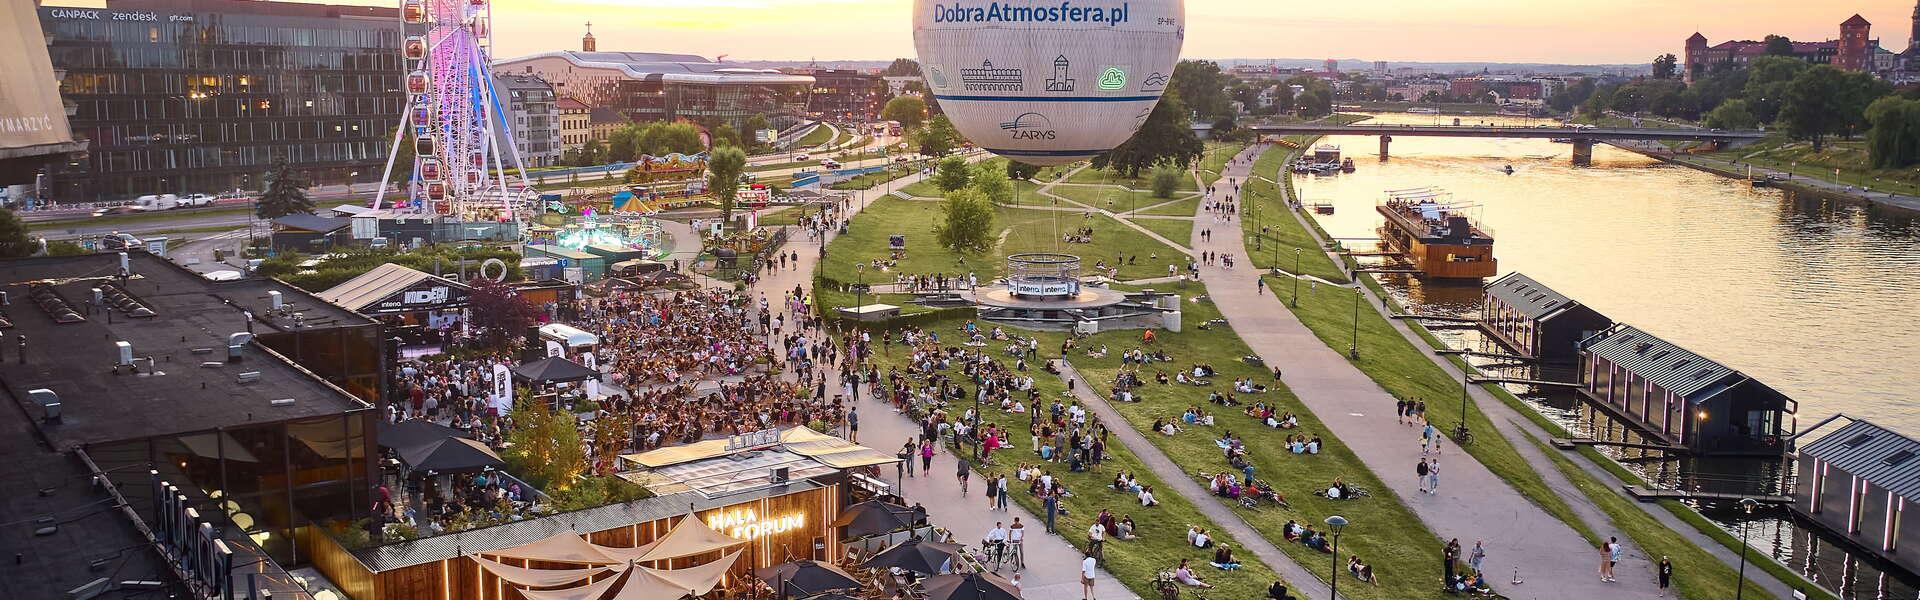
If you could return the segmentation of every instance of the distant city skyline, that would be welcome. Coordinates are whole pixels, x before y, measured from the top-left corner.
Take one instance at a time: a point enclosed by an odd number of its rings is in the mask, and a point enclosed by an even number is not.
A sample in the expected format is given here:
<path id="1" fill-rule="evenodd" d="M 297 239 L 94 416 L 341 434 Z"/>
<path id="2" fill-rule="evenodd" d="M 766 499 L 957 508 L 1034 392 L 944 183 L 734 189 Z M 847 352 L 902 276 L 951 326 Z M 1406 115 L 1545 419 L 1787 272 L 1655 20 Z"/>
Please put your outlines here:
<path id="1" fill-rule="evenodd" d="M 1389 0 L 1341 5 L 1339 9 L 1319 12 L 1277 7 L 1263 0 L 1198 0 L 1187 3 L 1187 35 L 1183 58 L 1335 58 L 1367 61 L 1544 63 L 1549 64 L 1639 64 L 1665 53 L 1680 53 L 1683 40 L 1697 30 L 1715 42 L 1780 34 L 1802 42 L 1837 38 L 1839 23 L 1857 12 L 1873 23 L 1873 36 L 1894 52 L 1907 47 L 1913 0 L 1807 2 L 1800 0 L 1692 0 L 1681 4 L 1652 0 L 1622 0 L 1548 9 L 1528 0 Z M 495 6 L 495 57 L 503 58 L 556 50 L 576 49 L 589 21 L 603 51 L 678 52 L 741 60 L 881 60 L 913 56 L 909 0 L 498 0 Z M 99 1 L 49 0 L 46 5 L 101 6 Z M 398 5 L 393 1 L 337 0 L 337 4 Z"/>

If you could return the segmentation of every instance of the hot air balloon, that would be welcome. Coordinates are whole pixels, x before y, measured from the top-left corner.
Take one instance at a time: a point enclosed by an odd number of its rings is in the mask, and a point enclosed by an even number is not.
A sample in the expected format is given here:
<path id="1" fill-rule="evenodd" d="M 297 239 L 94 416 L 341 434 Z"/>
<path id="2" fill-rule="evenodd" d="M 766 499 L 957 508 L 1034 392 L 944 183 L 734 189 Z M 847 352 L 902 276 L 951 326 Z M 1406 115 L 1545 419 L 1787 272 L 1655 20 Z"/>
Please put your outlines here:
<path id="1" fill-rule="evenodd" d="M 1126 141 L 1145 120 L 1169 83 L 1183 38 L 1184 0 L 916 0 L 913 34 L 924 78 L 934 98 L 962 135 L 995 154 L 1032 165 L 1057 165 L 1090 158 Z"/>

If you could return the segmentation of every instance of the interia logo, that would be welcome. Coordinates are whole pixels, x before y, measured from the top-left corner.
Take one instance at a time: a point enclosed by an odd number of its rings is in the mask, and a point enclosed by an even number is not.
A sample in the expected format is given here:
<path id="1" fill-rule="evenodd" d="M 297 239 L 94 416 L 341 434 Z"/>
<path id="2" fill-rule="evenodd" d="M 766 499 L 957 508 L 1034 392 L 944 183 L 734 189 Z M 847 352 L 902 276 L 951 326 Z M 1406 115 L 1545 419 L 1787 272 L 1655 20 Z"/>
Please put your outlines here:
<path id="1" fill-rule="evenodd" d="M 1122 2 L 1118 7 L 1108 6 L 1082 6 L 1070 1 L 1064 1 L 1055 6 L 1033 6 L 996 2 L 989 2 L 982 5 L 971 5 L 961 2 L 950 4 L 936 3 L 932 5 L 934 23 L 1091 23 L 1113 25 L 1129 22 L 1130 8 L 1128 3 Z"/>

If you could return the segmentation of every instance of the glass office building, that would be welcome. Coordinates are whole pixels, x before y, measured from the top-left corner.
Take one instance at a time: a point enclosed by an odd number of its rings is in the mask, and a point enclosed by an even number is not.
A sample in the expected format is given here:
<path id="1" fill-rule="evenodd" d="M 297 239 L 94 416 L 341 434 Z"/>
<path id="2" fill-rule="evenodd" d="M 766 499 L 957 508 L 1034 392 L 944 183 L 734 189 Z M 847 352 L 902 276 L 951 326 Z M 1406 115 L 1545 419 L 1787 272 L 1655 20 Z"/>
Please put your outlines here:
<path id="1" fill-rule="evenodd" d="M 62 202 L 112 200 L 154 193 L 215 193 L 259 188 L 261 175 L 276 158 L 285 158 L 317 186 L 377 180 L 405 103 L 401 44 L 405 33 L 396 8 L 229 0 L 110 0 L 104 8 L 39 7 L 54 67 L 65 72 L 60 93 L 75 108 L 71 119 L 74 135 L 91 140 L 91 151 L 68 162 L 53 174 L 53 198 Z"/>

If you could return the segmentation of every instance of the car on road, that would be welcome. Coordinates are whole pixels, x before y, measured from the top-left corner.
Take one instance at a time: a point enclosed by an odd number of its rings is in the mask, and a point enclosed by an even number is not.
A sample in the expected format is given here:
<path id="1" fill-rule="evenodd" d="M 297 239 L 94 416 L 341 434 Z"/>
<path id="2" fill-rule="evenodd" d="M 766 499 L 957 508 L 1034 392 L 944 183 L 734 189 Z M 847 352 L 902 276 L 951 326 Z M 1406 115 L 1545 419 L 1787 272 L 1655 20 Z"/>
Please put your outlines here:
<path id="1" fill-rule="evenodd" d="M 173 194 L 161 194 L 157 195 L 144 195 L 137 198 L 132 204 L 142 211 L 154 211 L 169 210 L 179 206 L 179 198 Z"/>
<path id="2" fill-rule="evenodd" d="M 121 215 L 142 212 L 139 206 L 131 205 L 120 205 L 116 206 L 103 208 L 96 210 L 91 213 L 91 217 L 99 217 L 115 215 Z"/>
<path id="3" fill-rule="evenodd" d="M 801 153 L 794 156 L 794 160 L 797 162 L 810 160 L 810 155 L 805 153 Z"/>
<path id="4" fill-rule="evenodd" d="M 115 232 L 104 235 L 101 239 L 101 247 L 106 250 L 112 251 L 134 249 L 140 248 L 142 243 L 140 239 L 128 233 Z"/>
<path id="5" fill-rule="evenodd" d="M 189 207 L 208 206 L 214 203 L 215 199 L 213 196 L 206 194 L 191 194 L 178 198 L 180 199 L 176 207 Z"/>

